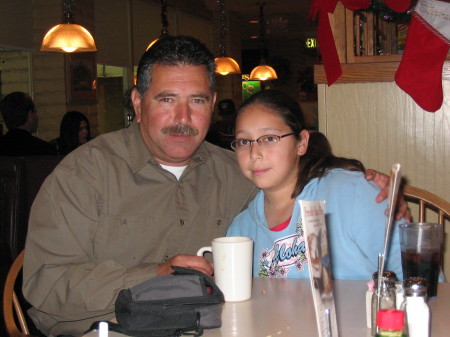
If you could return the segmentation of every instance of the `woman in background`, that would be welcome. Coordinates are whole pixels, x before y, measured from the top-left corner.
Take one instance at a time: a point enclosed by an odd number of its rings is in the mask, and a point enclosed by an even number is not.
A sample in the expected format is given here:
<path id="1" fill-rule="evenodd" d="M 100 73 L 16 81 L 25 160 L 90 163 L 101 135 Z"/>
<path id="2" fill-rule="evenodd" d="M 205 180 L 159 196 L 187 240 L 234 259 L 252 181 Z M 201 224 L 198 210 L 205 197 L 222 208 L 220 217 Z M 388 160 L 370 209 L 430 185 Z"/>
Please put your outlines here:
<path id="1" fill-rule="evenodd" d="M 65 155 L 87 142 L 91 139 L 90 132 L 90 127 L 88 119 L 79 111 L 68 111 L 63 117 L 60 127 L 60 137 L 51 142 L 55 145 L 57 153 L 61 155 Z"/>

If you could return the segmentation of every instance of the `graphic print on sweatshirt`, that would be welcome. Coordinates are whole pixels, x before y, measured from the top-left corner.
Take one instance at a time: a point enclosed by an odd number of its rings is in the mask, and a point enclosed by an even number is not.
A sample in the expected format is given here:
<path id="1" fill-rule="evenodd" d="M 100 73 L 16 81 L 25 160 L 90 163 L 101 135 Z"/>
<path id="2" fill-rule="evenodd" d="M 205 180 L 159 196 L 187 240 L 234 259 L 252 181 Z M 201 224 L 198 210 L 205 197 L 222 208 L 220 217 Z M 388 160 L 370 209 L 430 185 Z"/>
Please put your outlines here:
<path id="1" fill-rule="evenodd" d="M 306 249 L 303 231 L 303 225 L 301 219 L 296 225 L 295 233 L 278 239 L 274 242 L 273 247 L 261 250 L 260 257 L 258 276 L 264 278 L 270 277 L 279 278 L 283 278 L 288 277 L 288 273 L 294 268 L 298 271 L 304 270 L 307 266 Z"/>

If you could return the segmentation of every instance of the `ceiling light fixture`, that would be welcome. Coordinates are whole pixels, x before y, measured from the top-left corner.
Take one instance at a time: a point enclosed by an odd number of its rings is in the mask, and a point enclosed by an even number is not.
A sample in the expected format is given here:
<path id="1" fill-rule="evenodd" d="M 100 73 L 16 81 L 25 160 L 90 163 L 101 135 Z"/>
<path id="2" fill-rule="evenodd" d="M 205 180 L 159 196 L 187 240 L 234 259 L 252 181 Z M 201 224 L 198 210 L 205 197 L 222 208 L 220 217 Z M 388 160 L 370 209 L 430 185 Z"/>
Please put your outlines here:
<path id="1" fill-rule="evenodd" d="M 167 7 L 166 0 L 161 0 L 161 18 L 162 28 L 160 37 L 154 40 L 147 46 L 146 51 L 147 51 L 159 40 L 169 35 L 168 29 L 169 23 L 168 25 L 167 12 Z"/>
<path id="2" fill-rule="evenodd" d="M 259 81 L 273 80 L 278 78 L 276 72 L 271 66 L 267 65 L 267 63 L 264 56 L 265 52 L 265 41 L 264 37 L 265 29 L 264 13 L 263 8 L 265 4 L 263 1 L 259 3 L 260 7 L 260 21 L 259 19 L 260 27 L 260 47 L 261 57 L 259 65 L 253 69 L 250 75 L 250 80 L 261 80 Z"/>
<path id="3" fill-rule="evenodd" d="M 42 51 L 67 53 L 78 52 L 93 52 L 97 51 L 94 39 L 88 30 L 83 27 L 73 22 L 73 0 L 63 0 L 63 23 L 55 26 L 47 32 L 42 42 L 40 50 Z"/>
<path id="4" fill-rule="evenodd" d="M 225 23 L 225 9 L 224 0 L 218 0 L 219 6 L 219 12 L 220 30 L 219 43 L 220 57 L 215 58 L 216 68 L 215 72 L 222 75 L 234 74 L 241 73 L 240 67 L 236 61 L 232 58 L 226 56 L 225 37 L 226 28 Z"/>

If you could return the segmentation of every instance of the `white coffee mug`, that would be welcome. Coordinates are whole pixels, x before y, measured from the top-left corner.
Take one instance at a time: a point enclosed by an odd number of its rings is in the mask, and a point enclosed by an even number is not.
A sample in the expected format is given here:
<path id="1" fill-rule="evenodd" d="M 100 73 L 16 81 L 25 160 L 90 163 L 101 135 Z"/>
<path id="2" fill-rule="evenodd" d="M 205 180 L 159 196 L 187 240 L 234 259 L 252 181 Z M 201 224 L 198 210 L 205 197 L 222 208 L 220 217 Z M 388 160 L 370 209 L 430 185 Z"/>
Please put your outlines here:
<path id="1" fill-rule="evenodd" d="M 212 240 L 212 246 L 201 248 L 196 254 L 201 257 L 206 252 L 210 252 L 213 254 L 214 274 L 214 278 L 217 285 L 224 294 L 225 301 L 243 301 L 249 299 L 251 296 L 253 243 L 252 239 L 247 237 L 222 237 Z"/>

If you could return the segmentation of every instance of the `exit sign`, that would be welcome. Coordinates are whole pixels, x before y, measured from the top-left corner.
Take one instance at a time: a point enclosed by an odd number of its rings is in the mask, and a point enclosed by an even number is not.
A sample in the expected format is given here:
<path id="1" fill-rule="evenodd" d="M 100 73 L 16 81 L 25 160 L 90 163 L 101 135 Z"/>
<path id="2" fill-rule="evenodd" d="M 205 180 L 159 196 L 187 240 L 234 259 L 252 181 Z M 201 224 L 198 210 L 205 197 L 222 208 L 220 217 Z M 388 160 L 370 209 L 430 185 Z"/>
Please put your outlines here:
<path id="1" fill-rule="evenodd" d="M 307 38 L 305 42 L 305 44 L 306 48 L 310 49 L 315 48 L 317 48 L 317 38 L 316 38 L 310 37 L 312 38 Z"/>

